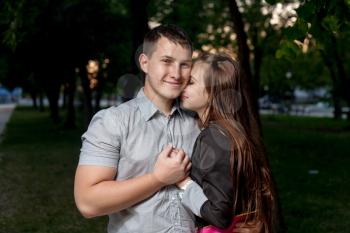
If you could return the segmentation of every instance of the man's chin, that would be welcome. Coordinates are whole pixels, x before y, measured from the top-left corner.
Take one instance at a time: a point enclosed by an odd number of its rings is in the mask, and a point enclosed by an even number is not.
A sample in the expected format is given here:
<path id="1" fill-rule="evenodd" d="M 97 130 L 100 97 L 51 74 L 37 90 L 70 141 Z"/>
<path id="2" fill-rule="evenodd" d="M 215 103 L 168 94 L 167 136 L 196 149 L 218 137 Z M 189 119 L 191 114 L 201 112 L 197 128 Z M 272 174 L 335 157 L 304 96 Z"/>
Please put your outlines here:
<path id="1" fill-rule="evenodd" d="M 167 90 L 169 91 L 165 91 L 164 96 L 169 99 L 175 99 L 179 97 L 181 93 L 181 91 Z"/>

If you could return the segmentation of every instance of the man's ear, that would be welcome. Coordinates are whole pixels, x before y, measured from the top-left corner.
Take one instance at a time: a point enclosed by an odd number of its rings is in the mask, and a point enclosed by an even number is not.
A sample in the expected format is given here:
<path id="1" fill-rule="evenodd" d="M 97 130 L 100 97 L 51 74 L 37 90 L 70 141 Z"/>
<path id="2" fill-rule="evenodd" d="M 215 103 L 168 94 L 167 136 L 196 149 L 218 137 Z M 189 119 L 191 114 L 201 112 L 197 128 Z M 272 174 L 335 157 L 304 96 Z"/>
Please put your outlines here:
<path id="1" fill-rule="evenodd" d="M 148 58 L 146 54 L 142 53 L 141 53 L 139 57 L 139 61 L 140 67 L 143 72 L 147 74 L 148 72 Z"/>

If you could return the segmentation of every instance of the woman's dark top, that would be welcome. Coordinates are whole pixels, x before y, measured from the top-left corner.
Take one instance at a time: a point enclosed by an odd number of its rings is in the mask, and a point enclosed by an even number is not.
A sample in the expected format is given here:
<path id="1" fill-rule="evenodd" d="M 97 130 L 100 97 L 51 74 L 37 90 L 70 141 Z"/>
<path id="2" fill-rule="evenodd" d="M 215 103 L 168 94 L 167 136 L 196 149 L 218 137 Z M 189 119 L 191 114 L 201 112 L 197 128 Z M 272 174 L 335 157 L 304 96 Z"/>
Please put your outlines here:
<path id="1" fill-rule="evenodd" d="M 202 218 L 196 217 L 196 225 L 200 227 L 211 225 L 221 228 L 226 228 L 230 226 L 233 215 L 233 185 L 231 173 L 230 156 L 230 139 L 225 135 L 225 131 L 215 124 L 211 124 L 201 132 L 195 143 L 192 158 L 192 168 L 191 175 L 192 179 L 202 187 L 204 193 L 208 199 L 201 207 L 200 212 Z"/>

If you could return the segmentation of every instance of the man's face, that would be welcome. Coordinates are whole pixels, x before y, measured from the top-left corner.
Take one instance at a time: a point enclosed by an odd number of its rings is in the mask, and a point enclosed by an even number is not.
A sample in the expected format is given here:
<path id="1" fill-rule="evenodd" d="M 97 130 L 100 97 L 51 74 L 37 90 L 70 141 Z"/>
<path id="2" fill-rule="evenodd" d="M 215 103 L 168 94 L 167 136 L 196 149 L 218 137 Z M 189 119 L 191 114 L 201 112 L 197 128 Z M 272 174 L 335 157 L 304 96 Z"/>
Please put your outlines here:
<path id="1" fill-rule="evenodd" d="M 150 97 L 165 100 L 172 100 L 178 97 L 188 82 L 190 76 L 192 60 L 191 55 L 192 55 L 190 50 L 181 46 L 180 44 L 176 44 L 163 37 L 161 37 L 156 44 L 153 52 L 150 57 L 141 53 L 140 60 L 141 68 L 146 73 L 145 86 L 145 93 Z"/>

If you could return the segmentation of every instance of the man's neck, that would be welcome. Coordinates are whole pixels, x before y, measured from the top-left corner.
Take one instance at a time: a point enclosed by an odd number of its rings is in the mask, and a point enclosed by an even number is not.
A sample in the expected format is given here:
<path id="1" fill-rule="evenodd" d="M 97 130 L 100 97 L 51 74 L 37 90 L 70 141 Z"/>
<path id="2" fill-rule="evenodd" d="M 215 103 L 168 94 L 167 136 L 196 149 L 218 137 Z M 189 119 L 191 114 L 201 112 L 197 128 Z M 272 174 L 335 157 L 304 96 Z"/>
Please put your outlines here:
<path id="1" fill-rule="evenodd" d="M 162 98 L 162 97 L 158 95 L 151 90 L 145 86 L 144 89 L 144 93 L 146 97 L 150 99 L 155 106 L 163 113 L 167 116 L 169 116 L 171 113 L 172 107 L 174 106 L 175 100 Z"/>

